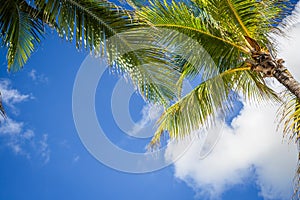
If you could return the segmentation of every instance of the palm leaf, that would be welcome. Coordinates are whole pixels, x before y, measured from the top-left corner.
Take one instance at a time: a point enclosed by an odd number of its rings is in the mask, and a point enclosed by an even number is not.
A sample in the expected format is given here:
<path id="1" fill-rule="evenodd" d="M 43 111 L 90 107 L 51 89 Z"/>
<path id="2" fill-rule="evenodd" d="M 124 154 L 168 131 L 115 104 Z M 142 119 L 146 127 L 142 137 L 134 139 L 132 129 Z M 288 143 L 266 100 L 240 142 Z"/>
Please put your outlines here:
<path id="1" fill-rule="evenodd" d="M 244 36 L 245 35 L 249 38 L 253 38 L 262 48 L 271 47 L 271 51 L 275 49 L 269 36 L 270 32 L 276 32 L 278 24 L 284 22 L 279 20 L 285 12 L 285 8 L 292 4 L 287 1 L 274 0 L 264 1 L 260 1 L 252 0 L 248 1 L 234 0 L 214 0 L 210 1 L 202 0 L 196 0 L 192 2 L 185 3 L 172 1 L 172 2 L 154 0 L 149 7 L 142 8 L 140 11 L 137 11 L 137 15 L 148 22 L 151 26 L 168 29 L 180 32 L 197 41 L 206 51 L 212 58 L 220 72 L 222 72 L 239 65 L 247 58 L 250 58 L 252 48 Z M 186 72 L 183 74 L 186 76 L 201 72 L 205 65 L 187 65 L 185 68 Z M 173 36 L 167 36 L 160 39 L 166 41 L 172 40 Z M 200 63 L 203 59 L 202 55 L 198 55 L 198 62 L 194 63 Z"/>
<path id="2" fill-rule="evenodd" d="M 148 100 L 162 103 L 167 106 L 169 99 L 173 99 L 175 96 L 174 88 L 179 76 L 176 65 L 166 57 L 161 49 L 157 46 L 145 47 L 147 49 L 132 49 L 132 41 L 128 41 L 121 33 L 136 27 L 145 27 L 144 23 L 135 21 L 131 13 L 107 1 L 81 0 L 34 0 L 30 5 L 24 1 L 15 0 L 5 1 L 1 10 L 1 21 L 0 21 L 3 43 L 9 47 L 8 56 L 9 69 L 12 67 L 15 71 L 24 65 L 39 41 L 45 23 L 51 27 L 55 27 L 60 36 L 71 42 L 74 41 L 78 49 L 83 48 L 88 50 L 96 55 L 107 56 L 111 65 L 123 72 L 129 75 L 143 96 Z M 123 52 L 125 48 L 128 52 Z M 152 49 L 150 53 L 149 49 Z"/>
<path id="3" fill-rule="evenodd" d="M 288 23 L 288 21 L 282 21 L 282 19 L 286 17 L 290 11 L 289 9 L 295 4 L 290 1 L 286 0 L 266 0 L 262 1 L 250 0 L 246 1 L 236 0 L 214 0 L 210 1 L 202 0 L 195 0 L 196 4 L 202 7 L 209 15 L 213 16 L 216 21 L 218 21 L 223 28 L 226 29 L 227 35 L 235 40 L 244 41 L 243 35 L 253 38 L 260 44 L 265 48 L 271 42 L 269 37 L 271 32 L 283 34 L 279 29 L 279 24 L 284 27 L 284 23 Z"/>
<path id="4" fill-rule="evenodd" d="M 45 21 L 57 21 L 57 30 L 60 36 L 66 38 L 66 40 L 73 41 L 74 38 L 77 48 L 81 48 L 83 47 L 90 50 L 94 50 L 96 54 L 103 53 L 104 47 L 104 40 L 109 37 L 124 30 L 128 30 L 128 26 L 134 26 L 133 20 L 131 14 L 120 7 L 119 7 L 114 4 L 104 0 L 100 1 L 88 0 L 35 0 L 34 2 L 39 10 L 43 11 L 43 17 Z"/>
<path id="5" fill-rule="evenodd" d="M 169 5 L 165 0 L 164 2 L 158 1 L 154 1 L 151 7 L 146 7 L 136 13 L 138 16 L 148 21 L 151 26 L 172 30 L 184 34 L 199 43 L 212 58 L 220 72 L 224 71 L 227 69 L 237 66 L 241 61 L 241 56 L 250 52 L 245 47 L 246 43 L 241 44 L 237 43 L 226 36 L 224 30 L 220 26 L 216 20 L 215 20 L 203 10 L 199 12 L 197 16 L 192 12 L 191 12 L 189 7 L 183 3 L 179 3 L 173 2 Z M 166 35 L 166 37 L 161 37 L 161 41 L 172 41 L 173 35 L 170 36 Z M 201 69 L 195 69 L 188 71 L 200 73 Z M 202 57 L 200 53 L 199 56 L 197 63 L 201 63 Z M 201 65 L 191 67 L 201 67 Z M 185 47 L 188 48 L 193 49 L 193 47 Z"/>
<path id="6" fill-rule="evenodd" d="M 92 51 L 97 55 L 107 56 L 109 62 L 116 70 L 129 75 L 133 83 L 145 99 L 154 102 L 159 102 L 166 106 L 169 105 L 169 100 L 175 98 L 175 85 L 179 77 L 179 73 L 176 66 L 158 45 L 154 45 L 152 37 L 148 35 L 149 37 L 141 35 L 139 29 L 146 25 L 141 21 L 137 21 L 133 16 L 132 13 L 121 8 L 107 1 L 79 0 L 52 0 L 47 1 L 37 0 L 36 4 L 44 10 L 45 17 L 50 19 L 58 18 L 57 22 L 58 26 L 58 31 L 61 36 L 71 41 L 75 38 L 77 48 L 83 47 Z M 59 10 L 56 14 L 51 14 L 56 5 L 60 5 Z M 147 41 L 142 49 L 139 42 L 145 40 Z"/>
<path id="7" fill-rule="evenodd" d="M 294 141 L 298 146 L 298 150 L 300 147 L 299 145 L 300 141 L 300 101 L 297 97 L 290 93 L 286 91 L 284 97 L 285 95 L 286 100 L 287 101 L 283 102 L 278 112 L 279 113 L 281 114 L 280 123 L 278 127 L 279 129 L 280 125 L 283 125 L 283 129 L 284 137 L 288 138 L 289 142 Z M 293 199 L 299 199 L 300 191 L 299 192 L 300 180 L 300 154 L 298 151 L 298 159 L 297 170 L 294 179 L 294 192 Z"/>
<path id="8" fill-rule="evenodd" d="M 225 71 L 217 76 L 203 82 L 195 88 L 188 94 L 166 110 L 158 121 L 159 126 L 150 144 L 150 147 L 155 147 L 159 146 L 161 138 L 166 132 L 171 139 L 178 139 L 183 138 L 189 135 L 194 131 L 200 129 L 204 130 L 212 126 L 217 117 L 231 110 L 231 106 L 235 99 L 234 99 L 236 95 L 231 96 L 232 92 L 238 92 L 251 102 L 260 102 L 264 100 L 271 100 L 279 101 L 279 98 L 275 92 L 266 85 L 262 77 L 250 71 L 250 68 L 246 67 L 236 68 Z"/>
<path id="9" fill-rule="evenodd" d="M 33 19 L 29 13 L 24 12 L 21 8 L 23 1 L 13 0 L 1 0 L 0 2 L 1 6 L 0 11 L 0 29 L 2 41 L 2 45 L 8 46 L 7 58 L 8 64 L 8 70 L 17 70 L 24 65 L 40 41 L 42 36 L 44 32 L 43 24 L 39 20 Z"/>
<path id="10" fill-rule="evenodd" d="M 295 139 L 297 142 L 300 137 L 300 133 L 299 135 L 300 129 L 300 100 L 295 96 L 287 92 L 285 96 L 287 100 L 284 102 L 279 110 L 279 113 L 282 113 L 282 118 L 281 116 L 280 122 L 284 124 L 283 129 L 284 137 L 286 137 L 291 141 Z"/>

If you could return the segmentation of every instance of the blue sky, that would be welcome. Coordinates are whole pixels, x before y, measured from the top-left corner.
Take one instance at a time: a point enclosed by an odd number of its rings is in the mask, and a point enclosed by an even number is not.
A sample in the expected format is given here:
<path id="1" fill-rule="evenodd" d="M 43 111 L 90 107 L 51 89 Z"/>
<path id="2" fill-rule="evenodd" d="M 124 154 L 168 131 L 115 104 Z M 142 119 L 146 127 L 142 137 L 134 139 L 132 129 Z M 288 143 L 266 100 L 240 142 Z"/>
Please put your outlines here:
<path id="1" fill-rule="evenodd" d="M 249 127 L 243 124 L 246 116 L 256 118 L 273 116 L 273 108 L 264 107 L 256 110 L 245 102 L 243 110 L 233 121 L 233 129 L 225 127 L 223 136 L 211 157 L 204 160 L 197 159 L 199 141 L 195 142 L 188 153 L 179 161 L 168 167 L 151 173 L 137 174 L 125 173 L 108 167 L 93 157 L 82 144 L 74 124 L 72 109 L 72 91 L 77 72 L 88 54 L 82 51 L 77 51 L 73 45 L 64 41 L 53 34 L 49 34 L 47 38 L 33 55 L 22 71 L 15 73 L 6 73 L 5 51 L 0 49 L 0 86 L 3 98 L 9 118 L 9 122 L 0 124 L 0 199 L 129 199 L 158 199 L 170 199 L 174 200 L 216 198 L 227 200 L 242 199 L 280 199 L 280 193 L 283 199 L 287 196 L 285 188 L 279 182 L 286 183 L 294 169 L 285 169 L 294 166 L 296 157 L 293 147 L 288 147 L 281 142 L 279 134 L 267 128 L 274 127 L 274 120 L 264 124 L 264 132 L 271 133 L 257 140 L 245 136 Z M 149 139 L 134 139 L 125 134 L 115 122 L 111 109 L 111 95 L 119 77 L 106 71 L 99 82 L 96 95 L 96 110 L 102 127 L 110 140 L 121 148 L 134 152 L 142 152 Z M 134 94 L 131 98 L 128 106 L 134 122 L 144 120 L 148 112 L 143 116 L 142 109 L 148 108 L 138 95 Z M 259 145 L 252 147 L 258 150 L 249 152 L 247 146 L 235 148 L 236 144 L 246 144 L 245 141 L 252 145 L 274 138 L 272 134 L 277 134 L 276 140 L 269 145 Z M 172 159 L 172 153 L 174 149 L 180 149 L 180 144 L 175 144 L 167 149 L 166 159 Z M 274 154 L 270 154 L 275 148 L 283 151 L 275 155 L 279 159 L 271 159 Z M 282 168 L 269 168 L 270 162 L 262 161 L 270 161 Z M 300 29 L 297 25 L 291 34 L 298 35 Z M 223 165 L 217 161 L 221 157 L 229 163 Z M 292 63 L 298 61 L 295 57 L 290 57 L 288 61 Z M 244 155 L 250 158 L 236 157 L 235 151 L 240 155 Z M 300 70 L 295 69 L 291 71 L 298 75 Z M 291 54 L 285 55 L 286 51 L 282 51 L 286 58 Z M 223 155 L 219 153 L 228 149 Z M 270 190 L 275 195 L 269 195 Z M 270 189 L 265 185 L 270 184 Z M 251 128 L 255 129 L 255 123 Z M 236 125 L 239 121 L 241 126 Z M 282 163 L 284 157 L 286 162 Z"/>

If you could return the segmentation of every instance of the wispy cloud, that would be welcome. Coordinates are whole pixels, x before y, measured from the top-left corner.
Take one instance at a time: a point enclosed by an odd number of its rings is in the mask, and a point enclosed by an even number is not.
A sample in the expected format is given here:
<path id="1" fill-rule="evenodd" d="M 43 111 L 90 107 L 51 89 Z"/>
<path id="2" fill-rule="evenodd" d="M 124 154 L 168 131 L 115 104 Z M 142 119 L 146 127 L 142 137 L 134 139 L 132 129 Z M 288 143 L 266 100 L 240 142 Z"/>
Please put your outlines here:
<path id="1" fill-rule="evenodd" d="M 156 121 L 162 113 L 163 112 L 163 108 L 161 105 L 153 104 L 146 104 L 142 109 L 142 117 L 139 121 L 135 123 L 131 131 L 129 132 L 133 135 L 144 135 L 144 132 L 147 131 L 152 131 L 154 135 L 154 130 L 153 128 L 155 124 Z M 144 129 L 147 128 L 148 126 L 148 129 Z"/>
<path id="2" fill-rule="evenodd" d="M 25 127 L 23 122 L 18 122 L 9 118 L 5 119 L 7 120 L 1 119 L 0 122 L 0 135 L 1 143 L 9 148 L 17 155 L 23 155 L 29 159 L 34 157 L 41 158 L 44 164 L 48 163 L 50 159 L 50 151 L 48 143 L 48 134 L 43 134 L 42 136 L 36 135 L 34 131 Z"/>
<path id="3" fill-rule="evenodd" d="M 75 155 L 73 159 L 74 164 L 75 163 L 79 161 L 80 160 L 80 156 L 79 155 Z"/>
<path id="4" fill-rule="evenodd" d="M 49 162 L 50 157 L 50 153 L 49 146 L 47 140 L 47 134 L 45 134 L 41 137 L 35 134 L 34 130 L 27 128 L 24 122 L 13 119 L 9 115 L 6 119 L 0 118 L 0 131 L 1 145 L 7 146 L 9 148 L 17 155 L 21 155 L 25 156 L 30 160 L 33 156 L 42 158 L 44 164 Z M 8 79 L 2 79 L 0 82 L 0 90 L 2 94 L 3 103 L 7 109 L 6 110 L 12 111 L 14 114 L 16 111 L 16 104 L 32 99 L 32 95 L 24 94 L 17 90 L 12 88 L 11 83 Z"/>
<path id="5" fill-rule="evenodd" d="M 0 79 L 0 90 L 2 94 L 2 100 L 5 105 L 13 109 L 14 112 L 15 110 L 15 104 L 23 102 L 33 98 L 33 96 L 28 94 L 22 94 L 17 90 L 12 88 L 11 83 L 11 81 L 7 79 Z"/>
<path id="6" fill-rule="evenodd" d="M 43 74 L 38 74 L 36 70 L 34 69 L 32 69 L 28 74 L 28 75 L 33 81 L 37 82 L 46 83 L 48 82 L 48 78 Z"/>
<path id="7" fill-rule="evenodd" d="M 48 143 L 48 135 L 46 134 L 45 133 L 40 141 L 38 141 L 38 149 L 39 153 L 41 156 L 45 165 L 46 164 L 50 161 L 50 151 Z"/>
<path id="8" fill-rule="evenodd" d="M 11 135 L 14 134 L 18 134 L 22 131 L 23 127 L 23 123 L 21 122 L 17 122 L 9 118 L 5 119 L 7 120 L 1 119 L 3 120 L 0 120 L 1 125 L 0 128 L 0 134 L 4 135 L 7 134 Z"/>

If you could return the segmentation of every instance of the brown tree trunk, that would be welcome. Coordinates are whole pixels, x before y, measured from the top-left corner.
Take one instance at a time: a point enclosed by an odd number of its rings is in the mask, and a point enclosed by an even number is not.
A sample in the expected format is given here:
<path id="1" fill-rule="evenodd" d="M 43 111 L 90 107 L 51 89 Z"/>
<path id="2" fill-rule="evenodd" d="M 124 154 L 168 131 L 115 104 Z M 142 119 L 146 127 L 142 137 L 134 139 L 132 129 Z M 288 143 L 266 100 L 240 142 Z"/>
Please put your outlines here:
<path id="1" fill-rule="evenodd" d="M 257 51 L 252 51 L 252 60 L 246 59 L 245 62 L 250 65 L 252 70 L 261 73 L 266 77 L 274 77 L 292 93 L 300 100 L 300 83 L 294 79 L 294 78 L 288 70 L 283 66 L 284 60 L 282 59 L 276 59 L 271 56 L 269 52 L 259 50 Z"/>
<path id="2" fill-rule="evenodd" d="M 283 85 L 292 93 L 300 100 L 300 83 L 296 80 L 295 79 L 287 70 L 276 69 L 273 74 L 274 77 Z"/>

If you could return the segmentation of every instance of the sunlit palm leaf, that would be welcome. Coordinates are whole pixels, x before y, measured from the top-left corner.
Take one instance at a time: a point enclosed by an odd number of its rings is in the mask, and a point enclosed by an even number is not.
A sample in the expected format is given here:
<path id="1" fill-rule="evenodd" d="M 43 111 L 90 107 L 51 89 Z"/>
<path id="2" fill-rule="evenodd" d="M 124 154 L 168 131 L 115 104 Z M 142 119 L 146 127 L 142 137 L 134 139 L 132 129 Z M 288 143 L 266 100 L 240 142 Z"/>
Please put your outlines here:
<path id="1" fill-rule="evenodd" d="M 204 82 L 195 88 L 188 94 L 180 100 L 171 106 L 166 110 L 158 121 L 159 126 L 155 135 L 151 142 L 150 146 L 154 147 L 160 143 L 160 140 L 164 133 L 168 133 L 171 138 L 179 139 L 191 134 L 194 131 L 200 129 L 208 129 L 216 121 L 216 117 L 221 113 L 225 113 L 230 111 L 234 96 L 229 94 L 233 91 L 241 94 L 252 102 L 260 102 L 266 100 L 280 101 L 275 92 L 266 85 L 262 77 L 252 72 L 246 67 L 244 68 L 236 68 L 228 70 L 219 75 Z"/>
<path id="2" fill-rule="evenodd" d="M 300 137 L 300 100 L 296 97 L 293 95 L 288 93 L 284 96 L 287 97 L 286 102 L 283 103 L 278 113 L 282 113 L 281 121 L 284 125 L 283 130 L 285 138 L 286 136 L 291 141 L 294 139 L 298 140 Z"/>
<path id="3" fill-rule="evenodd" d="M 286 92 L 284 96 L 286 97 L 286 101 L 282 103 L 282 105 L 279 110 L 279 112 L 281 116 L 279 127 L 283 124 L 283 129 L 284 137 L 287 137 L 290 142 L 294 140 L 297 144 L 299 149 L 300 137 L 300 100 L 296 97 L 288 92 Z M 294 178 L 294 194 L 293 199 L 299 199 L 300 193 L 299 189 L 300 183 L 300 154 L 299 152 L 297 172 Z"/>
<path id="4" fill-rule="evenodd" d="M 214 0 L 210 1 L 202 0 L 195 0 L 196 4 L 208 13 L 208 15 L 213 16 L 214 20 L 218 21 L 220 25 L 225 30 L 226 37 L 233 41 L 238 41 L 242 42 L 244 40 L 243 36 L 245 35 L 253 38 L 261 44 L 264 48 L 272 42 L 269 37 L 271 32 L 276 33 L 280 33 L 278 25 L 280 23 L 282 28 L 285 23 L 281 20 L 290 12 L 289 8 L 295 4 L 287 0 L 266 0 L 262 1 L 252 0 L 243 1 L 239 0 Z M 287 23 L 289 21 L 284 21 Z"/>
<path id="5" fill-rule="evenodd" d="M 169 5 L 167 2 L 155 1 L 151 7 L 147 7 L 138 12 L 138 16 L 146 19 L 151 26 L 165 28 L 183 33 L 192 39 L 200 43 L 200 44 L 213 59 L 220 72 L 238 65 L 241 60 L 241 56 L 248 53 L 248 51 L 245 47 L 246 43 L 242 46 L 229 38 L 225 37 L 225 30 L 221 28 L 217 21 L 203 11 L 199 12 L 197 17 L 193 12 L 191 12 L 189 7 L 183 3 L 179 3 L 173 2 Z M 188 70 L 192 73 L 198 73 L 202 70 L 196 69 L 192 70 Z M 172 38 L 167 37 L 160 39 L 166 41 L 172 41 Z M 200 53 L 199 60 L 203 59 L 202 58 Z M 199 66 L 190 66 L 193 67 L 201 67 Z M 194 47 L 188 47 L 192 49 Z"/>
<path id="6" fill-rule="evenodd" d="M 214 0 L 210 1 L 202 0 L 198 0 L 188 3 L 180 3 L 154 0 L 150 7 L 143 8 L 142 10 L 137 12 L 137 15 L 147 20 L 149 24 L 155 27 L 161 27 L 178 31 L 185 34 L 191 38 L 199 42 L 212 58 L 219 70 L 221 72 L 239 65 L 245 58 L 249 58 L 251 46 L 249 45 L 244 36 L 250 36 L 260 43 L 262 47 L 271 46 L 273 51 L 272 42 L 268 36 L 270 32 L 274 32 L 280 21 L 281 15 L 286 14 L 283 8 L 287 7 L 290 3 L 286 1 L 260 1 L 252 0 L 248 1 L 232 0 Z M 188 71 L 184 75 L 194 74 L 201 72 L 198 66 L 190 65 L 184 68 Z M 166 41 L 173 39 L 171 38 L 161 38 Z M 202 60 L 201 54 L 197 60 Z"/>

